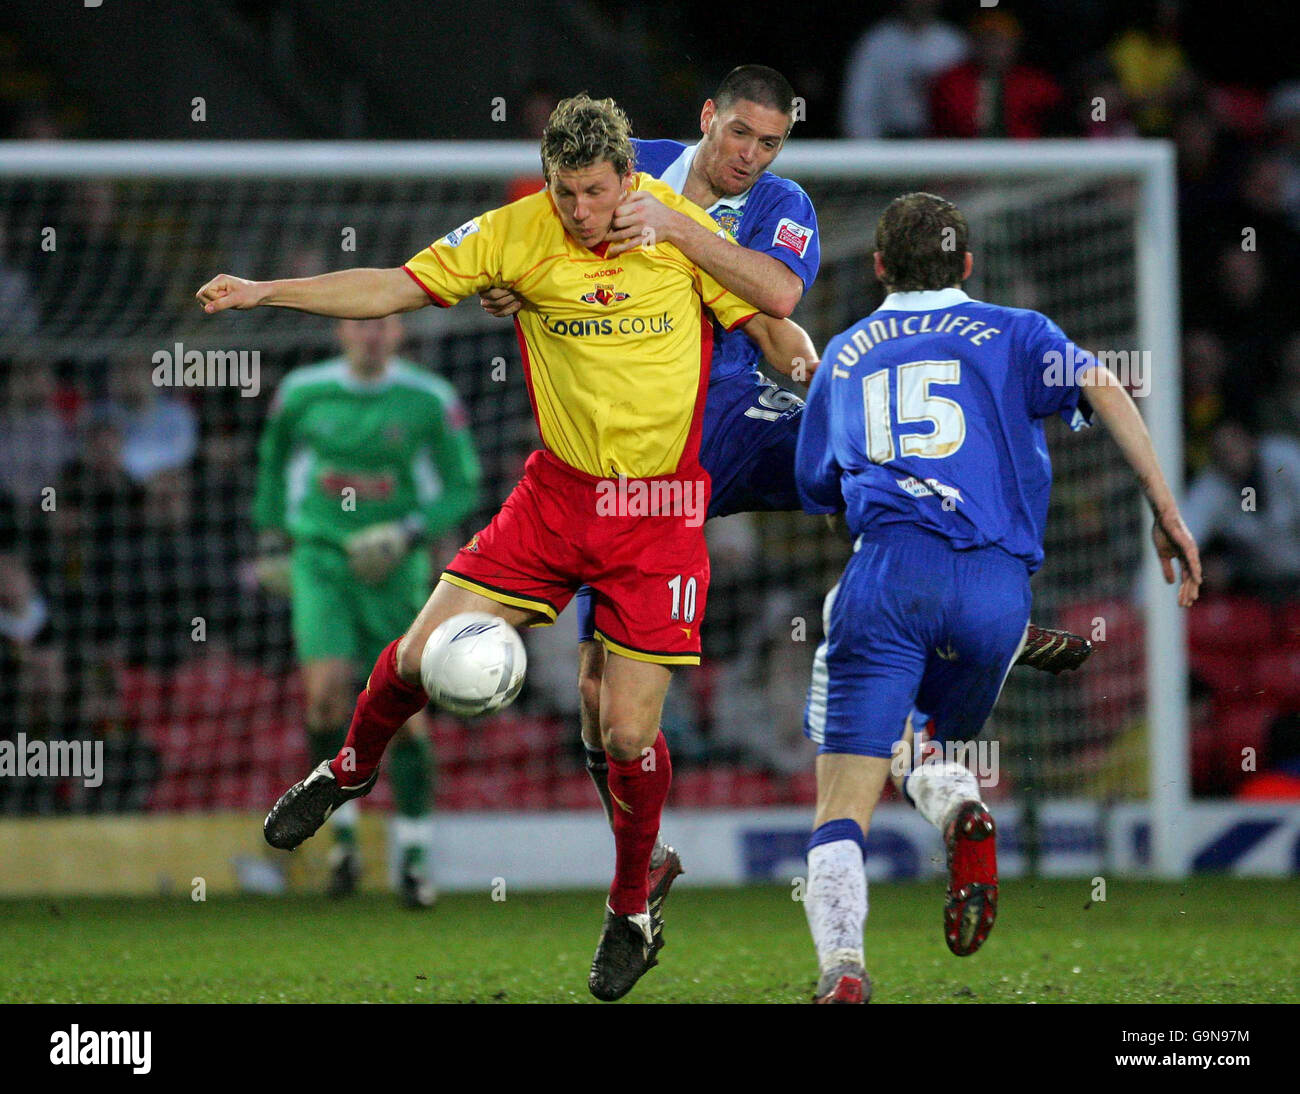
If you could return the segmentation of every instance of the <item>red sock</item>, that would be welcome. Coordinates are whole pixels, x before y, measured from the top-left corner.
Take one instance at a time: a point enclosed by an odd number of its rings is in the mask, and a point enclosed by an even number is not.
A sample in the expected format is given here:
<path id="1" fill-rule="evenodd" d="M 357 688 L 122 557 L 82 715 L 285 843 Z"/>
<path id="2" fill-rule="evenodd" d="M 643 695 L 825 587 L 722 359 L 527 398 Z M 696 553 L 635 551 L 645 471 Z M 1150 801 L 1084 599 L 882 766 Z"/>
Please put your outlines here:
<path id="1" fill-rule="evenodd" d="M 428 696 L 420 686 L 408 684 L 398 676 L 396 664 L 397 639 L 381 652 L 364 690 L 358 699 L 344 747 L 330 764 L 330 769 L 341 786 L 355 786 L 366 781 L 376 769 L 389 742 L 399 728 L 428 703 Z"/>
<path id="2" fill-rule="evenodd" d="M 637 914 L 646 912 L 648 893 L 648 873 L 651 854 L 659 831 L 662 811 L 667 798 L 672 772 L 668 747 L 664 734 L 660 732 L 652 749 L 642 757 L 622 762 L 610 756 L 607 781 L 613 804 L 613 825 L 616 854 L 615 876 L 610 891 L 609 904 L 615 914 Z"/>

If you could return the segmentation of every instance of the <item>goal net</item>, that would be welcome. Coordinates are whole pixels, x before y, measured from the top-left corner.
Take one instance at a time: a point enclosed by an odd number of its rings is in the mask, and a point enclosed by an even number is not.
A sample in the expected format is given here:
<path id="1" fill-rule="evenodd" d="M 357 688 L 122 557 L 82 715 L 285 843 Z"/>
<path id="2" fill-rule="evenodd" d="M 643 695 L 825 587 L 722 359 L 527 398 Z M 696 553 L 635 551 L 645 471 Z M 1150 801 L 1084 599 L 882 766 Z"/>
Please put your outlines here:
<path id="1" fill-rule="evenodd" d="M 256 587 L 250 512 L 258 437 L 277 384 L 289 369 L 339 355 L 333 322 L 274 308 L 205 318 L 192 294 L 218 271 L 258 278 L 301 276 L 349 266 L 393 266 L 478 213 L 540 185 L 535 148 L 507 144 L 13 146 L 0 161 L 0 361 L 6 362 L 0 459 L 10 588 L 4 685 L 17 732 L 97 736 L 107 742 L 111 789 L 90 800 L 80 791 L 9 783 L 4 810 L 255 808 L 303 773 L 306 755 L 287 604 Z M 1160 145 L 862 145 L 794 143 L 776 165 L 807 188 L 820 215 L 822 272 L 795 315 L 819 346 L 880 302 L 870 265 L 875 218 L 904 189 L 941 191 L 967 212 L 975 257 L 972 296 L 1046 312 L 1082 347 L 1128 355 L 1165 468 L 1179 468 L 1176 305 L 1169 157 Z M 1034 621 L 1090 636 L 1099 650 L 1085 671 L 1060 678 L 1013 670 L 986 736 L 1000 745 L 994 798 L 1115 801 L 1152 797 L 1156 862 L 1169 864 L 1171 816 L 1188 792 L 1180 623 L 1149 591 L 1149 538 L 1132 478 L 1102 430 L 1072 433 L 1057 421 L 1048 429 L 1056 474 L 1044 567 L 1034 581 Z M 704 670 L 678 675 L 665 718 L 680 764 L 673 797 L 679 807 L 805 803 L 811 799 L 810 751 L 798 732 L 824 592 L 835 580 L 848 550 L 813 517 L 769 514 L 732 517 L 708 527 L 714 565 Z M 442 808 L 572 808 L 593 802 L 576 751 L 573 624 L 530 634 L 530 683 L 516 708 L 473 733 L 451 718 L 438 718 Z M 404 356 L 448 378 L 465 402 L 485 475 L 482 505 L 460 532 L 478 529 L 507 494 L 536 438 L 512 326 L 468 303 L 407 316 Z M 157 386 L 156 362 L 195 351 L 224 353 L 232 374 L 201 386 Z M 454 536 L 435 548 L 437 565 L 458 545 Z"/>

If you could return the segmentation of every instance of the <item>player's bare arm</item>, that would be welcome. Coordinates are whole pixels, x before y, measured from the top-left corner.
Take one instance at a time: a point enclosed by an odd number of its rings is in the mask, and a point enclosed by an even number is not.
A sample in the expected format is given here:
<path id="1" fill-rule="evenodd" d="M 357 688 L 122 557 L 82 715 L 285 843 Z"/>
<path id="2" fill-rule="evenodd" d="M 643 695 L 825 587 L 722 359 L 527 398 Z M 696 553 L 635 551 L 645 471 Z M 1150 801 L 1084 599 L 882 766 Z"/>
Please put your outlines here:
<path id="1" fill-rule="evenodd" d="M 635 191 L 616 209 L 610 234 L 609 258 L 648 242 L 669 242 L 730 291 L 777 318 L 787 318 L 800 301 L 803 291 L 802 279 L 779 259 L 748 248 L 736 246 L 679 211 L 669 208 L 647 191 Z"/>
<path id="2" fill-rule="evenodd" d="M 753 340 L 773 368 L 797 381 L 805 383 L 810 381 L 818 364 L 818 353 L 807 332 L 797 324 L 787 318 L 779 318 L 760 312 L 749 319 L 744 326 L 745 333 Z"/>
<path id="3" fill-rule="evenodd" d="M 401 267 L 348 269 L 306 278 L 263 281 L 253 281 L 226 274 L 218 275 L 197 291 L 196 297 L 208 315 L 232 308 L 243 310 L 261 306 L 285 307 L 315 314 L 347 319 L 369 319 L 414 310 L 430 303 L 429 297 Z"/>
<path id="4" fill-rule="evenodd" d="M 1113 373 L 1104 366 L 1098 365 L 1084 374 L 1080 381 L 1095 412 L 1111 433 L 1137 478 L 1154 514 L 1153 539 L 1166 582 L 1173 585 L 1175 578 L 1173 559 L 1178 559 L 1182 572 L 1178 598 L 1181 606 L 1188 607 L 1197 599 L 1202 576 L 1198 548 L 1184 521 L 1158 462 L 1146 427 L 1132 399 Z"/>

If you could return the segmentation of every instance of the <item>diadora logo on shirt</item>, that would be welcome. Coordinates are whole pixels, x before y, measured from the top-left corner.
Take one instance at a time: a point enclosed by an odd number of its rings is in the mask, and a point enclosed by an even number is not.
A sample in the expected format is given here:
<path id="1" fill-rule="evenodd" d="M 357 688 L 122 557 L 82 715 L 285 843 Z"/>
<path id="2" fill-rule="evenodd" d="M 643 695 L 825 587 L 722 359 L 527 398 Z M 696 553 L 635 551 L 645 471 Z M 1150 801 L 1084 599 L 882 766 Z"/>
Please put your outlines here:
<path id="1" fill-rule="evenodd" d="M 802 257 L 813 234 L 813 228 L 798 224 L 789 218 L 783 218 L 779 223 L 773 238 L 773 245 L 786 247 Z"/>
<path id="2" fill-rule="evenodd" d="M 613 284 L 598 284 L 593 291 L 585 293 L 580 298 L 582 302 L 607 306 L 612 303 L 620 302 L 629 298 L 630 294 L 616 290 Z"/>

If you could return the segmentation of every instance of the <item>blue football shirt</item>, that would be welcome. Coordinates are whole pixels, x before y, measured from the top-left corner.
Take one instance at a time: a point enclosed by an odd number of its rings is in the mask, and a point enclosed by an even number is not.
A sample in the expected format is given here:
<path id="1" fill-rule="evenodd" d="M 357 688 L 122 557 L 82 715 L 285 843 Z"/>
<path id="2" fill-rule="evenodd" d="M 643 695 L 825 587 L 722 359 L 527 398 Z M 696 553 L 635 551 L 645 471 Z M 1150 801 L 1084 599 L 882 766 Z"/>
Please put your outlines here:
<path id="1" fill-rule="evenodd" d="M 816 278 L 821 258 L 816 216 L 811 200 L 799 184 L 765 170 L 747 191 L 735 197 L 723 197 L 706 211 L 744 247 L 776 257 L 800 277 L 806 291 Z M 646 171 L 681 193 L 686 183 L 697 146 L 689 146 L 674 140 L 634 140 L 637 170 Z M 742 329 L 729 332 L 715 326 L 711 383 L 742 373 L 756 373 L 761 354 Z"/>
<path id="2" fill-rule="evenodd" d="M 1097 362 L 1072 343 L 1052 320 L 1034 311 L 993 305 L 973 299 L 958 288 L 890 294 L 879 309 L 829 341 L 811 386 L 798 441 L 795 476 L 807 512 L 845 512 L 853 534 L 894 524 L 919 526 L 944 536 L 957 549 L 995 545 L 1025 562 L 1031 572 L 1040 567 L 1052 473 L 1042 420 L 1059 413 L 1076 429 L 1087 423 L 1079 407 L 1079 379 Z"/>

